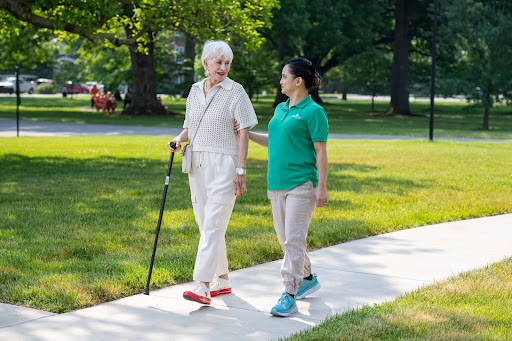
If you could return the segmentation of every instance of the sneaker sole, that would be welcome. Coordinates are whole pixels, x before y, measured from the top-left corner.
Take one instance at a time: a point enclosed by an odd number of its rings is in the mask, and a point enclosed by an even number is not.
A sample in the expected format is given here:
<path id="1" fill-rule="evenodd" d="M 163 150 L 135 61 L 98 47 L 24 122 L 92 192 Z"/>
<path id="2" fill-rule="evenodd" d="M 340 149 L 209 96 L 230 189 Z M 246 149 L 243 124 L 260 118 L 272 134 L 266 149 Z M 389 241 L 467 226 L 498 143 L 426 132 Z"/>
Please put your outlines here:
<path id="1" fill-rule="evenodd" d="M 297 312 L 298 312 L 298 308 L 296 307 L 289 312 L 284 313 L 271 311 L 271 314 L 275 316 L 286 317 L 288 317 L 293 314 Z"/>
<path id="2" fill-rule="evenodd" d="M 209 305 L 211 303 L 211 299 L 197 295 L 192 292 L 188 291 L 183 294 L 183 298 L 187 300 L 196 302 Z"/>
<path id="3" fill-rule="evenodd" d="M 225 289 L 223 289 L 215 291 L 210 291 L 211 298 L 212 297 L 213 297 L 224 294 L 230 294 L 232 292 L 230 287 Z"/>
<path id="4" fill-rule="evenodd" d="M 301 295 L 299 296 L 295 296 L 296 301 L 297 300 L 300 300 L 306 297 L 306 296 L 316 292 L 317 291 L 321 288 L 320 282 L 318 282 L 317 285 L 316 285 L 305 292 Z"/>

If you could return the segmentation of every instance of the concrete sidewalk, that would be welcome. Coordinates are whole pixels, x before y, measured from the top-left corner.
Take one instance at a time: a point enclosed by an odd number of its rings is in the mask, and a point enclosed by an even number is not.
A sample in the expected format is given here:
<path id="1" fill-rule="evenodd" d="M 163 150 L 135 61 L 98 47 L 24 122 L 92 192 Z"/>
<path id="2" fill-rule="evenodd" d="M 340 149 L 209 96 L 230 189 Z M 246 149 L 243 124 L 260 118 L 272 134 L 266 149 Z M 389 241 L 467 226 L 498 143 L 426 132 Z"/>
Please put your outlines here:
<path id="1" fill-rule="evenodd" d="M 233 293 L 213 298 L 211 307 L 184 300 L 181 294 L 192 286 L 191 282 L 151 292 L 149 296 L 140 294 L 93 307 L 59 315 L 29 310 L 22 318 L 4 317 L 4 311 L 16 311 L 16 307 L 0 304 L 0 340 L 236 340 L 266 340 L 287 336 L 320 323 L 330 315 L 366 305 L 379 304 L 420 287 L 512 256 L 512 214 L 433 225 L 400 231 L 346 243 L 309 253 L 314 267 L 323 288 L 316 293 L 298 302 L 299 312 L 289 318 L 272 317 L 269 313 L 283 289 L 280 277 L 281 260 L 232 272 Z"/>
<path id="2" fill-rule="evenodd" d="M 20 120 L 20 136 L 75 136 L 98 135 L 116 136 L 133 135 L 141 135 L 171 137 L 177 136 L 182 130 L 181 128 L 171 127 L 148 127 L 100 124 L 83 124 L 59 122 L 47 121 L 40 121 Z M 329 139 L 381 140 L 428 140 L 428 136 L 413 136 L 383 135 L 347 134 L 329 134 Z M 10 119 L 0 118 L 0 137 L 15 137 L 17 133 L 16 130 L 16 120 Z M 444 140 L 464 142 L 512 142 L 512 140 L 496 139 L 460 138 L 440 137 L 436 137 L 435 140 Z"/>

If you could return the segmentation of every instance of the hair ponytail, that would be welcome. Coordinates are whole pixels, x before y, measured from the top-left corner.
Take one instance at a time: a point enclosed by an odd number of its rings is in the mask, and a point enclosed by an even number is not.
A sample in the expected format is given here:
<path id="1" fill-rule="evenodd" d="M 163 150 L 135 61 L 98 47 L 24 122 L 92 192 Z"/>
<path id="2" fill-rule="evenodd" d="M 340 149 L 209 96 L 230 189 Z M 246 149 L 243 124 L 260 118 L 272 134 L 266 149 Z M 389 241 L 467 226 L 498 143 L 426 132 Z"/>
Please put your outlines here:
<path id="1" fill-rule="evenodd" d="M 322 79 L 321 75 L 317 72 L 315 72 L 315 74 L 313 76 L 312 86 L 311 89 L 315 88 L 319 88 L 321 84 Z"/>
<path id="2" fill-rule="evenodd" d="M 306 89 L 309 90 L 320 86 L 322 77 L 320 75 L 316 70 L 312 64 L 312 62 L 305 58 L 293 58 L 288 60 L 285 65 L 289 65 L 290 73 L 297 77 L 301 77 L 304 81 Z"/>

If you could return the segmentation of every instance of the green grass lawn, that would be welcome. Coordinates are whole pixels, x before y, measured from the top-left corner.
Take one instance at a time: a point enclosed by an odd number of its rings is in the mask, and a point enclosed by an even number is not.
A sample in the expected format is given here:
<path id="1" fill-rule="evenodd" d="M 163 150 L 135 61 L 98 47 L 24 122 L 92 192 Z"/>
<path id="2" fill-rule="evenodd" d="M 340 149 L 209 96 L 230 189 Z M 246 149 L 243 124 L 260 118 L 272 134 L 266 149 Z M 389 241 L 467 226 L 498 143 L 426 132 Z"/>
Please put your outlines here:
<path id="1" fill-rule="evenodd" d="M 90 110 L 90 100 L 87 94 L 66 98 L 58 97 L 46 98 L 22 97 L 21 118 L 33 120 L 49 120 L 69 122 L 171 127 L 181 127 L 183 122 L 185 110 L 185 100 L 172 97 L 164 97 L 164 102 L 169 109 L 180 114 L 172 116 L 130 116 L 115 114 L 116 115 Z M 329 117 L 330 132 L 341 134 L 368 134 L 387 135 L 428 136 L 429 118 L 429 101 L 411 101 L 411 110 L 418 116 L 396 117 L 386 117 L 375 115 L 371 112 L 371 101 L 352 100 L 343 101 L 327 96 L 324 107 Z M 486 131 L 482 130 L 483 109 L 464 102 L 456 102 L 438 101 L 436 104 L 434 137 L 492 138 L 497 139 L 512 139 L 512 110 L 510 106 L 503 104 L 498 104 L 491 110 L 490 121 L 490 130 Z M 259 123 L 255 130 L 267 130 L 268 122 L 272 116 L 273 112 L 272 104 L 274 99 L 270 96 L 259 96 L 253 103 L 259 119 Z M 16 118 L 15 97 L 0 97 L 0 117 Z M 375 112 L 383 112 L 387 109 L 388 102 L 376 102 Z"/>
<path id="2" fill-rule="evenodd" d="M 61 313 L 144 291 L 169 155 L 166 145 L 167 137 L 36 137 L 2 138 L 0 154 L 0 301 Z M 307 241 L 311 250 L 373 235 L 428 224 L 512 212 L 512 143 L 471 143 L 411 141 L 369 141 L 333 140 L 328 143 L 329 159 L 329 205 L 315 212 Z M 248 193 L 238 200 L 226 236 L 230 266 L 232 270 L 282 258 L 282 253 L 272 226 L 271 211 L 265 190 L 266 152 L 264 148 L 251 143 L 248 164 Z M 199 234 L 193 217 L 186 174 L 181 174 L 181 157 L 176 156 L 152 281 L 152 289 L 191 280 Z"/>
<path id="3" fill-rule="evenodd" d="M 512 257 L 482 269 L 470 271 L 445 281 L 428 286 L 402 296 L 391 302 L 380 305 L 368 306 L 331 317 L 318 326 L 285 339 L 290 341 L 309 340 L 448 340 L 512 340 Z"/>

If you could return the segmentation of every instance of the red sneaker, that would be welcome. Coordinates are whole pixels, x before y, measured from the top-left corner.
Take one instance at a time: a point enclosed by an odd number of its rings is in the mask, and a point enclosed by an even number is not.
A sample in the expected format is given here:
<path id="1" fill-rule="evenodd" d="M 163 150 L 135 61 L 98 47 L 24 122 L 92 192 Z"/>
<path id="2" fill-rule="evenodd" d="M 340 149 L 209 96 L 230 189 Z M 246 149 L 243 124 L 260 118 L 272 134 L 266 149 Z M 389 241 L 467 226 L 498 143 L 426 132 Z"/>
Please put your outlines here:
<path id="1" fill-rule="evenodd" d="M 210 291 L 211 297 L 213 297 L 224 294 L 228 294 L 231 293 L 232 287 L 231 289 L 231 284 L 229 279 L 224 279 L 219 277 L 219 278 L 210 285 Z"/>
<path id="2" fill-rule="evenodd" d="M 204 283 L 200 282 L 195 288 L 190 291 L 184 291 L 183 296 L 186 300 L 193 301 L 204 304 L 210 304 L 211 302 L 211 296 L 210 291 L 206 286 Z"/>

